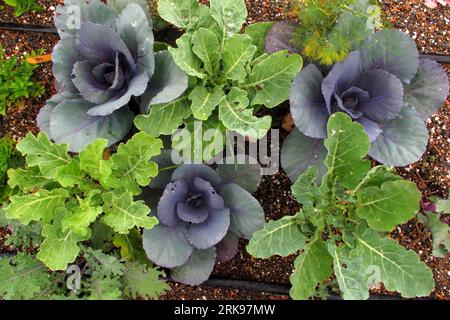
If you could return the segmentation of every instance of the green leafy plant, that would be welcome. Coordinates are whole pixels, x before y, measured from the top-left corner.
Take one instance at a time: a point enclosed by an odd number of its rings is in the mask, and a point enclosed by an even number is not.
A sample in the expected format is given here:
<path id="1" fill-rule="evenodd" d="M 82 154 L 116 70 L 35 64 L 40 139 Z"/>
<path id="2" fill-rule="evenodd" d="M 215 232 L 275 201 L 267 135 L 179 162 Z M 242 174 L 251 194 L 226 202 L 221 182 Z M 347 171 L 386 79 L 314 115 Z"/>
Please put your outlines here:
<path id="1" fill-rule="evenodd" d="M 421 205 L 422 209 L 421 212 L 422 214 L 418 216 L 420 222 L 426 225 L 432 234 L 433 250 L 433 256 L 438 257 L 446 257 L 450 249 L 450 226 L 441 220 L 442 214 L 450 214 L 450 199 L 440 199 L 436 197 L 432 197 L 430 202 L 422 202 Z"/>
<path id="2" fill-rule="evenodd" d="M 15 144 L 9 137 L 4 137 L 0 139 L 0 203 L 6 200 L 11 192 L 11 188 L 6 184 L 7 176 L 7 170 L 10 168 L 15 168 L 21 166 L 23 163 L 23 159 L 20 155 L 15 149 Z"/>
<path id="3" fill-rule="evenodd" d="M 120 258 L 114 253 L 106 254 L 101 251 L 90 248 L 84 248 L 79 262 L 66 272 L 48 272 L 47 268 L 33 255 L 20 252 L 17 255 L 0 259 L 0 299 L 28 299 L 55 300 L 78 299 L 101 300 L 148 298 L 157 299 L 158 295 L 163 293 L 168 289 L 168 285 L 161 279 L 163 273 L 157 269 L 143 263 L 135 261 L 129 261 Z"/>
<path id="4" fill-rule="evenodd" d="M 288 47 L 298 48 L 305 57 L 315 62 L 325 65 L 331 65 L 345 58 L 349 52 L 370 35 L 374 29 L 382 27 L 381 18 L 381 11 L 375 1 L 367 0 L 307 0 L 303 1 L 295 0 L 297 8 L 299 23 L 294 25 L 284 22 L 278 23 L 270 33 L 267 40 L 268 46 L 268 52 L 273 52 L 272 48 L 282 41 Z"/>
<path id="5" fill-rule="evenodd" d="M 2 46 L 0 46 L 0 115 L 4 115 L 7 107 L 14 105 L 22 98 L 36 97 L 42 95 L 45 91 L 43 86 L 36 82 L 33 78 L 33 73 L 38 67 L 38 65 L 33 65 L 26 61 L 27 57 L 32 57 L 42 53 L 41 51 L 37 52 L 33 52 L 29 55 L 26 55 L 20 62 L 18 58 L 15 54 L 9 58 L 4 58 L 4 51 Z"/>
<path id="6" fill-rule="evenodd" d="M 63 270 L 78 257 L 81 249 L 80 244 L 92 238 L 93 234 L 92 226 L 94 222 L 100 221 L 111 228 L 117 234 L 127 235 L 131 229 L 143 227 L 150 229 L 157 223 L 157 218 L 149 216 L 150 210 L 142 201 L 135 201 L 134 197 L 141 193 L 141 186 L 146 186 L 158 172 L 158 165 L 149 160 L 161 152 L 162 142 L 143 132 L 136 133 L 127 143 L 119 145 L 116 153 L 104 160 L 104 151 L 108 142 L 104 139 L 97 139 L 78 155 L 74 157 L 69 156 L 67 144 L 53 144 L 42 131 L 37 137 L 30 133 L 16 146 L 26 160 L 26 168 L 8 169 L 8 186 L 15 189 L 15 194 L 11 196 L 4 210 L 6 218 L 18 220 L 22 225 L 28 225 L 32 222 L 40 223 L 43 240 L 36 257 L 52 270 Z"/>
<path id="7" fill-rule="evenodd" d="M 253 114 L 262 106 L 272 108 L 287 100 L 290 86 L 295 75 L 302 67 L 302 58 L 295 54 L 291 55 L 284 51 L 271 55 L 264 53 L 264 38 L 273 23 L 259 23 L 249 26 L 244 33 L 240 33 L 248 15 L 244 0 L 211 0 L 209 8 L 195 0 L 161 0 L 157 3 L 160 17 L 186 32 L 176 42 L 177 48 L 170 47 L 169 50 L 176 64 L 190 76 L 188 90 L 179 98 L 168 103 L 150 102 L 147 115 L 140 115 L 135 120 L 135 126 L 153 136 L 173 134 L 180 125 L 190 126 L 194 119 L 203 121 L 207 127 L 222 130 L 229 129 L 242 135 L 257 139 L 265 135 L 272 125 L 270 116 L 258 117 Z"/>
<path id="8" fill-rule="evenodd" d="M 295 216 L 287 216 L 277 221 L 270 221 L 262 230 L 255 233 L 247 248 L 251 255 L 260 258 L 265 258 L 275 255 L 286 256 L 301 251 L 294 264 L 295 269 L 290 278 L 292 286 L 290 294 L 293 299 L 305 299 L 313 295 L 318 284 L 335 275 L 338 285 L 344 299 L 368 299 L 370 287 L 383 282 L 385 289 L 398 292 L 405 297 L 426 296 L 434 289 L 434 281 L 431 272 L 415 253 L 402 247 L 394 240 L 388 238 L 387 233 L 398 225 L 406 222 L 415 216 L 419 209 L 420 193 L 414 183 L 395 175 L 390 167 L 378 166 L 371 168 L 370 161 L 363 159 L 367 154 L 370 147 L 369 139 L 361 125 L 352 121 L 350 117 L 342 113 L 335 113 L 329 119 L 325 144 L 328 153 L 324 162 L 327 170 L 321 184 L 317 186 L 317 170 L 314 166 L 301 175 L 292 187 L 293 196 L 304 206 Z"/>
<path id="9" fill-rule="evenodd" d="M 36 0 L 3 0 L 4 3 L 14 8 L 14 13 L 15 17 L 18 17 L 25 13 L 32 11 L 41 12 L 46 10 L 43 6 L 36 4 Z M 4 7 L 0 5 L 0 10 L 4 9 Z"/>

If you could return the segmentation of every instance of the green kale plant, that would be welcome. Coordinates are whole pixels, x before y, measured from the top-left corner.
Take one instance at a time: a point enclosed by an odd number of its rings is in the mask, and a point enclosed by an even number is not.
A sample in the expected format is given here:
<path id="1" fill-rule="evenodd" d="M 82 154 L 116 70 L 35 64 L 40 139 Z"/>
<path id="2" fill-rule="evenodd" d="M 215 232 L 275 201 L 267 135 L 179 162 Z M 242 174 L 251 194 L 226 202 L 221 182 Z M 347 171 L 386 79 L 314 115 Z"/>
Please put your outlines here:
<path id="1" fill-rule="evenodd" d="M 113 253 L 107 254 L 99 250 L 84 247 L 78 264 L 73 266 L 65 272 L 63 271 L 49 272 L 43 263 L 37 259 L 35 255 L 20 252 L 16 255 L 0 259 L 0 299 L 13 300 L 23 299 L 30 300 L 66 300 L 71 299 L 106 300 L 125 299 L 148 298 L 157 299 L 159 294 L 164 293 L 169 287 L 161 278 L 164 274 L 157 269 L 138 261 L 128 261 Z"/>
<path id="2" fill-rule="evenodd" d="M 321 184 L 317 184 L 317 170 L 314 166 L 301 175 L 292 187 L 292 192 L 297 201 L 302 204 L 302 209 L 297 214 L 267 223 L 263 229 L 255 233 L 247 248 L 250 254 L 259 258 L 266 258 L 275 255 L 285 256 L 300 252 L 294 263 L 295 270 L 290 278 L 292 286 L 290 294 L 293 299 L 306 299 L 315 294 L 317 285 L 334 275 L 344 299 L 367 299 L 369 295 L 369 288 L 383 283 L 387 290 L 399 292 L 403 297 L 428 296 L 435 286 L 431 270 L 419 258 L 415 252 L 407 250 L 388 237 L 388 233 L 398 225 L 406 222 L 415 216 L 419 209 L 420 193 L 414 183 L 405 180 L 394 174 L 391 168 L 386 166 L 377 166 L 372 168 L 369 160 L 364 159 L 370 149 L 370 141 L 362 126 L 343 113 L 335 113 L 329 119 L 325 144 L 328 154 L 324 162 L 328 172 L 323 178 Z"/>
<path id="3" fill-rule="evenodd" d="M 0 115 L 4 115 L 7 107 L 14 105 L 22 98 L 36 97 L 42 95 L 45 91 L 43 86 L 36 82 L 33 78 L 34 71 L 38 68 L 38 65 L 33 65 L 25 60 L 29 57 L 35 56 L 41 53 L 32 52 L 31 55 L 26 55 L 23 59 L 19 61 L 18 57 L 15 55 L 7 59 L 4 56 L 4 51 L 2 46 L 0 46 Z"/>
<path id="4" fill-rule="evenodd" d="M 64 144 L 53 144 L 42 131 L 37 137 L 30 133 L 17 145 L 17 149 L 26 159 L 26 168 L 8 169 L 8 184 L 14 193 L 3 207 L 6 218 L 17 220 L 23 225 L 38 223 L 42 229 L 41 234 L 44 240 L 40 246 L 36 258 L 44 263 L 50 270 L 63 270 L 78 257 L 81 249 L 80 245 L 87 240 L 93 240 L 93 222 L 100 221 L 109 227 L 117 234 L 126 235 L 135 227 L 150 229 L 157 223 L 157 218 L 149 216 L 150 210 L 142 201 L 137 201 L 133 198 L 141 193 L 141 186 L 147 186 L 158 173 L 158 165 L 150 160 L 161 153 L 162 141 L 143 132 L 136 133 L 127 143 L 119 145 L 116 153 L 109 157 L 104 151 L 108 141 L 99 138 L 89 145 L 79 154 L 73 157 L 68 154 L 68 146 Z"/>
<path id="5" fill-rule="evenodd" d="M 158 104 L 158 100 L 149 101 L 144 109 L 148 114 L 139 116 L 134 120 L 137 127 L 153 136 L 173 134 L 183 123 L 186 127 L 192 126 L 194 120 L 202 121 L 209 128 L 215 128 L 224 131 L 228 129 L 257 140 L 264 136 L 271 127 L 271 116 L 256 117 L 254 113 L 261 107 L 273 108 L 288 99 L 290 86 L 296 74 L 302 68 L 302 57 L 283 51 L 270 55 L 264 52 L 264 44 L 265 36 L 273 23 L 259 23 L 249 26 L 244 33 L 240 32 L 247 17 L 247 10 L 244 0 L 211 0 L 209 8 L 195 0 L 161 0 L 157 3 L 160 17 L 179 28 L 184 30 L 185 34 L 176 41 L 177 47 L 170 47 L 169 50 L 176 64 L 189 75 L 189 87 L 185 94 L 171 102 Z"/>
<path id="6" fill-rule="evenodd" d="M 25 13 L 32 11 L 41 12 L 46 10 L 43 6 L 36 4 L 36 0 L 2 0 L 5 4 L 14 8 L 14 13 L 15 17 L 18 17 Z M 4 9 L 4 7 L 0 5 L 0 10 Z"/>

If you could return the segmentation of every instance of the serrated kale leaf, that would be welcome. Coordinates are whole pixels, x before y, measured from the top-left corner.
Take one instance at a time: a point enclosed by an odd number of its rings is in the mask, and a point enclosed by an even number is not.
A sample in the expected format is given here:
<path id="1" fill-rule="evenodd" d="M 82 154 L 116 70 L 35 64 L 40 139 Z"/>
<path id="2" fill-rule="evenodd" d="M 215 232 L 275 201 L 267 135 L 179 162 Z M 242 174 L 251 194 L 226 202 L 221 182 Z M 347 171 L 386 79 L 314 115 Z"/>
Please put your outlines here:
<path id="1" fill-rule="evenodd" d="M 142 228 L 151 229 L 157 222 L 157 218 L 149 216 L 150 210 L 142 200 L 136 200 L 135 196 L 140 194 L 142 186 L 146 186 L 158 172 L 158 167 L 151 159 L 159 154 L 163 143 L 143 132 L 136 133 L 127 143 L 119 145 L 117 152 L 108 158 L 104 158 L 104 151 L 108 141 L 101 139 L 96 140 L 78 155 L 70 157 L 67 144 L 53 144 L 42 131 L 37 137 L 30 133 L 17 145 L 17 149 L 26 157 L 26 168 L 10 169 L 8 173 L 8 185 L 18 191 L 9 200 L 4 208 L 5 216 L 24 225 L 37 224 L 41 227 L 43 240 L 36 257 L 52 270 L 64 270 L 79 254 L 81 249 L 80 244 L 92 238 L 92 224 L 101 221 L 117 233 L 125 235 L 134 228 Z M 35 180 L 35 176 L 40 176 L 40 180 Z M 32 186 L 34 181 L 41 181 Z"/>
<path id="2" fill-rule="evenodd" d="M 394 174 L 391 167 L 383 166 L 371 167 L 369 161 L 364 159 L 370 148 L 370 141 L 362 125 L 355 122 L 346 114 L 339 112 L 330 116 L 327 126 L 327 137 L 325 141 L 326 154 L 324 164 L 326 172 L 320 185 L 317 168 L 313 167 L 299 177 L 292 187 L 292 192 L 297 201 L 302 204 L 302 209 L 296 215 L 269 222 L 259 231 L 255 232 L 247 248 L 250 254 L 258 258 L 265 258 L 275 255 L 285 256 L 300 252 L 294 264 L 294 271 L 290 278 L 292 286 L 290 293 L 293 299 L 306 299 L 316 294 L 316 286 L 326 280 L 334 274 L 339 288 L 344 299 L 367 299 L 369 295 L 369 288 L 383 283 L 386 289 L 399 292 L 403 297 L 428 296 L 434 287 L 434 280 L 430 270 L 413 251 L 408 251 L 393 240 L 387 237 L 387 232 L 415 217 L 419 209 L 420 193 L 414 183 L 405 180 Z"/>

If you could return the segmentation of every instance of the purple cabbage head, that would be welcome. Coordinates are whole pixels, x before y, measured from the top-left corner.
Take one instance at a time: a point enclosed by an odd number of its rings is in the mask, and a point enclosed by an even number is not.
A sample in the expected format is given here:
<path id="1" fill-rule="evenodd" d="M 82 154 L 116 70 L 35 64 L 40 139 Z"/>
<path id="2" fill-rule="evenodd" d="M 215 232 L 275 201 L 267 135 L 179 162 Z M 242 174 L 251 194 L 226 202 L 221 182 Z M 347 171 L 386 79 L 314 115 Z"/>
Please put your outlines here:
<path id="1" fill-rule="evenodd" d="M 442 106 L 448 95 L 448 78 L 446 73 L 438 63 L 425 59 L 420 59 L 414 41 L 404 33 L 399 31 L 381 31 L 368 38 L 358 51 L 351 52 L 342 62 L 336 64 L 325 78 L 316 66 L 311 64 L 304 68 L 295 79 L 291 88 L 290 98 L 291 112 L 297 129 L 285 140 L 282 152 L 282 166 L 292 179 L 296 179 L 299 174 L 311 165 L 319 165 L 319 172 L 324 172 L 320 165 L 326 153 L 323 143 L 326 133 L 327 120 L 334 112 L 344 112 L 363 126 L 372 144 L 368 155 L 385 165 L 402 166 L 418 161 L 425 152 L 428 140 L 428 132 L 424 121 Z"/>
<path id="2" fill-rule="evenodd" d="M 217 171 L 206 165 L 186 164 L 180 166 L 171 173 L 159 177 L 152 182 L 149 189 L 144 192 L 144 196 L 160 223 L 150 230 L 144 230 L 143 239 L 144 248 L 149 259 L 157 265 L 171 269 L 171 277 L 176 281 L 191 285 L 198 285 L 208 279 L 214 267 L 216 260 L 223 262 L 229 260 L 236 254 L 239 238 L 249 239 L 255 231 L 259 230 L 264 225 L 264 212 L 258 202 L 250 193 L 256 190 L 260 177 L 259 173 L 248 166 L 241 166 L 222 165 Z M 155 195 L 161 195 L 157 188 L 163 188 L 161 197 L 155 199 Z M 244 181 L 243 186 L 237 183 Z"/>
<path id="3" fill-rule="evenodd" d="M 98 0 L 66 0 L 64 5 L 57 8 L 55 15 L 55 23 L 61 39 L 55 47 L 52 55 L 53 69 L 58 92 L 39 113 L 38 124 L 41 130 L 46 132 L 56 143 L 68 143 L 70 151 L 78 152 L 95 139 L 100 138 L 107 139 L 110 145 L 121 140 L 131 129 L 135 113 L 130 110 L 130 102 L 141 103 L 141 112 L 148 112 L 153 99 L 159 103 L 167 102 L 181 95 L 187 87 L 187 77 L 175 64 L 167 51 L 153 53 L 154 40 L 151 19 L 141 5 L 139 0 L 132 1 L 116 0 L 109 1 L 107 5 Z M 144 95 L 144 99 L 135 99 Z M 171 77 L 163 77 L 167 73 Z"/>

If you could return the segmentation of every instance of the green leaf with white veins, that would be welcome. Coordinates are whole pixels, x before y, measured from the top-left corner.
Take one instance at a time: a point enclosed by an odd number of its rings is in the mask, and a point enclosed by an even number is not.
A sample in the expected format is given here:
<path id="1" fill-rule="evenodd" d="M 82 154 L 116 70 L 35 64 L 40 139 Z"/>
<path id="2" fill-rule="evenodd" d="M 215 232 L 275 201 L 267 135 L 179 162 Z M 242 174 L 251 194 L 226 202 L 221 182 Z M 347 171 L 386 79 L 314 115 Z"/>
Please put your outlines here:
<path id="1" fill-rule="evenodd" d="M 337 247 L 334 243 L 330 242 L 328 244 L 328 250 L 333 259 L 334 272 L 339 285 L 339 288 L 343 295 L 343 300 L 365 300 L 369 298 L 369 290 L 366 281 L 365 272 L 363 262 L 361 256 L 350 257 L 350 252 L 344 248 Z"/>
<path id="2" fill-rule="evenodd" d="M 202 79 L 206 77 L 206 75 L 201 67 L 201 63 L 200 59 L 196 56 L 192 50 L 192 35 L 185 34 L 176 41 L 177 48 L 169 47 L 168 49 L 175 63 L 184 71 L 189 75 L 195 77 Z"/>
<path id="3" fill-rule="evenodd" d="M 201 28 L 193 34 L 192 39 L 193 51 L 203 62 L 205 70 L 211 75 L 215 75 L 218 71 L 220 66 L 220 52 L 218 49 L 220 45 L 219 40 L 215 34 L 211 31 L 205 28 Z"/>
<path id="4" fill-rule="evenodd" d="M 42 235 L 46 238 L 39 248 L 39 252 L 36 257 L 43 262 L 52 270 L 65 270 L 68 264 L 73 262 L 78 255 L 81 249 L 78 244 L 79 242 L 84 241 L 90 238 L 90 231 L 85 236 L 81 236 L 70 229 L 62 232 L 61 223 L 61 219 L 69 213 L 67 209 L 63 207 L 58 209 L 57 216 L 52 225 L 44 225 L 42 232 Z"/>
<path id="5" fill-rule="evenodd" d="M 160 104 L 151 106 L 150 113 L 146 115 L 140 115 L 135 118 L 134 123 L 138 129 L 144 131 L 151 136 L 156 137 L 163 135 L 169 135 L 175 132 L 183 122 L 183 120 L 189 117 L 192 113 L 189 102 L 188 96 L 183 96 L 168 103 Z"/>
<path id="6" fill-rule="evenodd" d="M 247 92 L 234 87 L 233 87 L 225 99 L 219 104 L 219 118 L 223 123 L 226 128 L 237 132 L 244 136 L 248 136 L 254 139 L 259 139 L 266 135 L 271 126 L 271 116 L 266 116 L 259 118 L 253 115 L 253 109 L 248 108 L 249 101 L 247 96 Z"/>
<path id="7" fill-rule="evenodd" d="M 245 34 L 251 37 L 252 41 L 252 42 L 257 48 L 256 56 L 258 57 L 263 54 L 265 53 L 265 41 L 268 34 L 270 30 L 271 30 L 275 23 L 275 22 L 270 21 L 272 22 L 259 22 L 248 25 L 245 30 Z"/>
<path id="8" fill-rule="evenodd" d="M 211 115 L 214 110 L 222 101 L 226 97 L 221 87 L 216 87 L 213 89 L 209 89 L 205 87 L 201 86 L 196 86 L 192 91 L 189 96 L 189 98 L 192 102 L 191 106 L 192 112 L 195 118 L 201 120 L 207 120 Z"/>
<path id="9" fill-rule="evenodd" d="M 118 151 L 110 159 L 112 163 L 113 174 L 117 184 L 134 194 L 139 194 L 140 190 L 139 186 L 147 186 L 150 182 L 152 177 L 156 176 L 158 172 L 158 167 L 156 163 L 150 161 L 151 158 L 160 154 L 161 153 L 162 143 L 159 139 L 152 137 L 144 132 L 139 132 L 132 137 L 126 144 L 121 143 L 118 148 Z"/>
<path id="10" fill-rule="evenodd" d="M 111 161 L 107 161 L 103 159 L 103 153 L 107 145 L 107 140 L 103 139 L 98 139 L 89 145 L 79 154 L 80 164 L 81 169 L 88 173 L 91 177 L 103 183 L 110 175 L 112 171 L 112 165 Z"/>
<path id="11" fill-rule="evenodd" d="M 63 206 L 70 193 L 65 189 L 54 189 L 51 191 L 41 190 L 33 194 L 19 196 L 19 195 L 12 196 L 10 199 L 10 203 L 5 209 L 6 216 L 11 219 L 18 219 L 21 223 L 26 225 L 30 223 L 30 221 L 36 221 L 43 220 L 44 222 L 48 222 L 52 220 L 56 214 L 55 210 L 59 207 Z"/>
<path id="12" fill-rule="evenodd" d="M 35 166 L 39 166 L 42 174 L 47 178 L 51 179 L 56 177 L 60 168 L 68 164 L 71 159 L 67 153 L 69 147 L 65 144 L 53 144 L 43 132 L 40 132 L 36 138 L 32 133 L 28 133 L 25 138 L 20 141 L 16 147 L 26 158 L 28 166 L 32 167 Z"/>
<path id="13" fill-rule="evenodd" d="M 420 261 L 416 253 L 401 246 L 394 240 L 386 238 L 381 238 L 374 230 L 366 230 L 362 236 L 356 238 L 357 246 L 357 250 L 356 254 L 361 256 L 366 270 L 377 268 L 380 279 L 386 289 L 390 291 L 396 291 L 406 298 L 412 298 L 418 296 L 428 296 L 434 288 L 434 282 L 432 273 L 425 263 Z"/>
<path id="14" fill-rule="evenodd" d="M 246 21 L 247 15 L 247 9 L 244 0 L 210 0 L 210 11 L 213 18 L 217 22 L 221 29 L 224 37 L 229 37 L 241 30 L 242 26 Z"/>
<path id="15" fill-rule="evenodd" d="M 226 40 L 223 54 L 224 78 L 236 81 L 242 81 L 246 79 L 247 73 L 246 66 L 252 59 L 257 49 L 252 43 L 252 39 L 250 36 L 242 34 L 236 34 Z"/>
<path id="16" fill-rule="evenodd" d="M 103 210 L 105 214 L 103 221 L 117 232 L 123 234 L 127 234 L 131 228 L 138 227 L 143 227 L 147 229 L 152 229 L 159 221 L 154 217 L 149 216 L 150 208 L 145 205 L 143 201 L 134 201 L 132 193 L 124 190 L 126 189 L 116 189 L 116 190 L 103 194 L 103 199 L 105 203 L 103 206 Z"/>
<path id="17" fill-rule="evenodd" d="M 263 105 L 268 108 L 272 108 L 277 106 L 288 99 L 291 85 L 295 77 L 302 68 L 302 60 L 301 56 L 294 54 L 290 55 L 287 51 L 280 51 L 268 56 L 264 59 L 258 62 L 252 69 L 251 73 L 248 77 L 245 86 L 255 92 L 255 94 L 251 100 L 251 105 Z"/>
<path id="18" fill-rule="evenodd" d="M 184 29 L 188 32 L 203 27 L 209 27 L 214 21 L 210 15 L 208 7 L 200 3 L 196 0 L 158 0 L 158 12 L 161 18 L 178 27 Z"/>
<path id="19" fill-rule="evenodd" d="M 73 158 L 68 164 L 60 168 L 59 172 L 55 178 L 61 185 L 66 188 L 68 187 L 72 187 L 76 184 L 82 183 L 84 176 L 83 172 L 81 171 L 80 164 L 80 160 L 77 158 Z"/>
<path id="20" fill-rule="evenodd" d="M 41 173 L 39 167 L 31 167 L 27 169 L 17 168 L 19 169 L 8 169 L 8 179 L 7 184 L 12 188 L 18 187 L 25 192 L 30 191 L 34 189 L 39 189 L 45 186 L 51 180 L 47 180 Z"/>
<path id="21" fill-rule="evenodd" d="M 331 267 L 333 260 L 328 252 L 326 243 L 320 239 L 316 239 L 309 243 L 303 252 L 295 259 L 294 266 L 295 270 L 290 277 L 290 281 L 292 285 L 290 292 L 290 296 L 294 299 L 299 300 L 303 300 L 308 298 L 314 294 L 317 284 L 322 282 L 331 276 L 333 271 Z"/>
<path id="22" fill-rule="evenodd" d="M 101 193 L 101 191 L 94 189 L 89 192 L 88 196 L 84 199 L 78 199 L 79 205 L 72 210 L 74 211 L 67 215 L 62 218 L 62 231 L 72 230 L 76 233 L 81 236 L 86 236 L 90 231 L 89 227 L 97 218 L 102 212 L 102 206 L 95 206 L 92 202 L 92 198 L 96 195 Z"/>
<path id="23" fill-rule="evenodd" d="M 357 193 L 356 214 L 361 218 L 365 219 L 370 227 L 376 230 L 383 231 L 390 231 L 398 225 L 406 222 L 413 218 L 420 209 L 419 203 L 421 194 L 413 182 L 402 180 L 385 182 L 381 187 L 372 186 L 361 190 Z"/>
<path id="24" fill-rule="evenodd" d="M 363 127 L 359 124 L 355 122 L 346 114 L 340 112 L 331 115 L 327 129 L 327 137 L 325 140 L 325 145 L 328 151 L 325 164 L 329 170 L 323 181 L 327 181 L 337 179 L 345 188 L 354 189 L 365 176 L 370 169 L 370 161 L 362 158 L 366 156 L 370 146 L 369 139 Z M 325 182 L 323 185 L 327 186 Z"/>
<path id="25" fill-rule="evenodd" d="M 263 229 L 256 231 L 253 235 L 247 247 L 247 251 L 253 256 L 257 258 L 267 258 L 273 255 L 278 255 L 284 257 L 304 248 L 306 244 L 306 237 L 301 231 L 298 218 L 295 216 L 286 216 L 281 219 L 276 221 L 271 221 L 265 225 Z"/>

